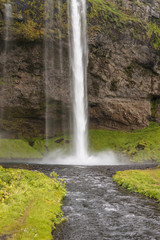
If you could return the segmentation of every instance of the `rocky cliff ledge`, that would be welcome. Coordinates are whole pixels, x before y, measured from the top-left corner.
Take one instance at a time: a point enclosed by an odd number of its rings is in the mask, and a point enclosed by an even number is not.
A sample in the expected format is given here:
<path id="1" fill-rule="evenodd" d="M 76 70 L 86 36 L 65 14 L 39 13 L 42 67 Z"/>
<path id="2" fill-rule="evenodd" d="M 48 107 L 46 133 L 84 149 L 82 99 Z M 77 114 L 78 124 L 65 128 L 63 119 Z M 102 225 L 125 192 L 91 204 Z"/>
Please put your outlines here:
<path id="1" fill-rule="evenodd" d="M 151 119 L 160 123 L 160 9 L 160 0 L 131 0 L 109 0 L 88 0 L 87 8 L 89 52 L 88 81 L 89 117 L 91 127 L 119 129 L 127 129 L 129 130 L 146 127 Z M 59 15 L 55 10 L 54 36 L 54 44 L 53 48 L 55 63 L 54 71 L 49 72 L 51 76 L 54 76 L 54 83 L 50 82 L 49 86 L 45 87 L 44 58 L 44 47 L 43 40 L 44 36 L 43 5 L 43 1 L 26 1 L 18 0 L 13 2 L 13 22 L 10 33 L 10 43 L 6 58 L 4 55 L 4 34 L 5 30 L 4 21 L 4 0 L 0 4 L 0 32 L 1 36 L 0 53 L 0 79 L 2 92 L 1 97 L 1 106 L 3 118 L 3 127 L 5 131 L 16 132 L 16 121 L 22 120 L 22 129 L 31 129 L 30 132 L 24 130 L 24 135 L 34 136 L 44 133 L 45 111 L 45 89 L 47 89 L 48 102 L 51 107 L 49 117 L 53 118 L 52 112 L 58 113 L 56 121 L 59 122 L 58 117 L 67 119 L 61 109 L 65 109 L 66 115 L 70 109 L 70 78 L 68 62 L 68 48 L 66 2 L 63 1 L 61 12 L 63 21 L 59 27 L 58 22 Z M 58 30 L 60 26 L 62 31 L 63 59 L 63 74 L 60 74 L 58 61 L 59 57 L 58 47 L 59 45 L 59 39 Z M 55 0 L 55 9 L 59 8 L 56 1 Z M 11 121 L 15 123 L 11 127 Z M 39 128 L 38 133 L 35 129 Z"/>

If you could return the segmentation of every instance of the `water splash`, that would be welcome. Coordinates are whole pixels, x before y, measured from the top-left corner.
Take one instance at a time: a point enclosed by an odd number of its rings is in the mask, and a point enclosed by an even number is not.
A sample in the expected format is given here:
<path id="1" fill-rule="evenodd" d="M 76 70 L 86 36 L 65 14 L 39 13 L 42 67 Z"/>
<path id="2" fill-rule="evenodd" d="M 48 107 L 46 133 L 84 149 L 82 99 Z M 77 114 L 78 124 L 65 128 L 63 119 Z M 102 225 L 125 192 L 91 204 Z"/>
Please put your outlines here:
<path id="1" fill-rule="evenodd" d="M 81 159 L 81 160 L 74 155 L 67 155 L 64 153 L 62 153 L 62 150 L 58 150 L 53 152 L 46 157 L 44 158 L 42 162 L 39 163 L 44 164 L 48 164 L 63 165 L 67 165 L 86 166 L 96 166 L 115 165 L 123 165 L 132 164 L 130 163 L 127 157 L 120 153 L 117 153 L 117 154 L 111 151 L 105 151 L 97 153 L 92 154 L 88 154 L 86 158 Z"/>

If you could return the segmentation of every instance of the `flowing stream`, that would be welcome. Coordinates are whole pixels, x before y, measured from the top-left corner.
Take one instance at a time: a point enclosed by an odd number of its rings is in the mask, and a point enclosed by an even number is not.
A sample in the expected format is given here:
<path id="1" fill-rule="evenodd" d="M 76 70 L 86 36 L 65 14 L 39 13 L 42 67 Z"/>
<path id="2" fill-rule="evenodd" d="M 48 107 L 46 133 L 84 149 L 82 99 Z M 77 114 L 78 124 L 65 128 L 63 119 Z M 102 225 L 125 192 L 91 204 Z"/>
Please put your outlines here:
<path id="1" fill-rule="evenodd" d="M 68 216 L 68 220 L 62 227 L 54 239 L 57 240 L 130 240 L 132 239 L 137 240 L 143 239 L 144 240 L 156 240 L 160 239 L 160 205 L 154 201 L 142 196 L 130 193 L 126 190 L 119 187 L 112 180 L 112 174 L 110 169 L 106 167 L 96 168 L 91 167 L 87 168 L 73 167 L 56 167 L 55 170 L 62 177 L 66 179 L 68 192 L 64 204 L 63 209 L 65 216 Z"/>
<path id="2" fill-rule="evenodd" d="M 140 168 L 153 167 L 153 165 L 129 166 L 121 166 L 85 167 L 63 166 L 43 165 L 5 164 L 3 166 L 7 167 L 26 168 L 32 170 L 37 170 L 43 172 L 48 175 L 54 170 L 58 173 L 60 178 L 66 179 L 67 195 L 64 200 L 63 204 L 64 217 L 68 217 L 67 222 L 64 222 L 61 227 L 54 235 L 54 240 L 132 240 L 130 239 L 137 240 L 160 240 L 160 206 L 157 202 L 142 195 L 131 193 L 128 191 L 117 186 L 117 184 L 112 181 L 112 174 L 119 170 L 123 170 L 133 168 Z"/>

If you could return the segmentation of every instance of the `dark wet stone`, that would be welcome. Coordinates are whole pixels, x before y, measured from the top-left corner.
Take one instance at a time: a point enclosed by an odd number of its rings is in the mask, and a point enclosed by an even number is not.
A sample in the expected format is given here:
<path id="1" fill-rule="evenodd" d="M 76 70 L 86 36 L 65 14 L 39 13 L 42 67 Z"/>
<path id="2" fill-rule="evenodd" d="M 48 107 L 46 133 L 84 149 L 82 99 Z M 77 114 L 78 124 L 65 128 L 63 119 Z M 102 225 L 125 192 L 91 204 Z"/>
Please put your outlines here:
<path id="1" fill-rule="evenodd" d="M 65 138 L 61 138 L 57 140 L 56 139 L 55 143 L 61 143 L 64 139 Z"/>

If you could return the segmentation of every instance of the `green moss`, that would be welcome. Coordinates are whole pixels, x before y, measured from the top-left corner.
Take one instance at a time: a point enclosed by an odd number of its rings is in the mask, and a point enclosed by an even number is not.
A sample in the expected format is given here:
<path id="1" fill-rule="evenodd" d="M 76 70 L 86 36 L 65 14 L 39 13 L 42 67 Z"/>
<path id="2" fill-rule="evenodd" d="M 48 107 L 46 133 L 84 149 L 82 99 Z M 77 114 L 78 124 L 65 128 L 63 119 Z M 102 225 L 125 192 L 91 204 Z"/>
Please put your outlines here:
<path id="1" fill-rule="evenodd" d="M 145 20 L 135 15 L 134 11 L 129 10 L 125 8 L 125 6 L 121 0 L 114 1 L 110 0 L 88 0 L 88 10 L 87 15 L 89 36 L 91 37 L 100 33 L 104 33 L 108 35 L 113 41 L 119 40 L 119 34 L 127 31 L 129 33 L 136 39 L 143 41 L 149 41 L 152 46 L 158 51 L 160 48 L 160 29 L 158 24 L 149 20 L 147 24 Z M 14 20 L 12 26 L 12 35 L 16 38 L 27 42 L 33 41 L 42 40 L 45 33 L 48 38 L 59 39 L 59 32 L 61 29 L 62 39 L 67 40 L 68 30 L 67 1 L 63 1 L 61 5 L 60 14 L 59 11 L 58 4 L 58 0 L 56 0 L 49 6 L 47 14 L 45 11 L 45 6 L 43 0 L 25 0 L 19 0 L 18 3 L 13 1 L 12 3 L 13 7 L 13 14 Z M 0 28 L 0 33 L 3 34 L 3 30 L 4 24 L 1 19 Z M 48 23 L 48 27 L 47 32 L 45 32 L 44 23 L 44 18 Z M 2 0 L 0 4 L 0 9 L 4 12 L 4 0 Z M 147 3 L 139 3 L 138 1 L 134 1 L 134 4 L 140 6 Z M 50 22 L 52 14 L 53 16 L 53 21 Z M 54 15 L 53 12 L 53 7 L 54 9 Z"/>
<path id="2" fill-rule="evenodd" d="M 147 25 L 147 36 L 151 45 L 157 50 L 160 50 L 160 24 L 158 24 L 155 22 L 148 22 Z"/>
<path id="3" fill-rule="evenodd" d="M 130 159 L 130 160 L 135 162 L 150 161 L 152 160 L 158 162 L 160 161 L 160 127 L 159 125 L 155 123 L 151 123 L 150 126 L 144 129 L 131 132 L 126 132 L 110 130 L 97 130 L 97 129 L 89 131 L 89 135 L 90 147 L 91 151 L 103 151 L 107 149 L 111 149 L 115 151 L 119 151 L 127 155 Z"/>
<path id="4" fill-rule="evenodd" d="M 42 39 L 42 38 L 44 34 L 43 30 L 41 29 L 37 29 L 37 24 L 31 19 L 29 19 L 25 21 L 25 24 L 23 23 L 16 22 L 14 26 L 15 31 L 16 35 L 19 39 L 22 39 L 28 41 L 35 41 L 41 39 Z"/>
<path id="5" fill-rule="evenodd" d="M 42 155 L 35 149 L 30 146 L 28 142 L 18 139 L 0 139 L 0 158 L 5 159 L 15 159 L 19 158 L 20 159 L 31 158 L 35 158 L 37 159 L 42 158 Z"/>
<path id="6" fill-rule="evenodd" d="M 137 192 L 151 198 L 154 198 L 160 202 L 160 169 L 155 169 L 151 170 L 129 170 L 115 173 L 117 174 L 113 176 L 113 180 L 115 181 L 121 186 L 128 189 L 129 190 L 135 192 Z"/>
<path id="7" fill-rule="evenodd" d="M 138 32 L 142 34 L 142 26 L 140 18 L 139 18 L 135 16 L 129 12 L 126 11 L 122 8 L 120 3 L 115 3 L 112 1 L 106 0 L 108 1 L 98 0 L 89 0 L 90 6 L 90 10 L 87 16 L 88 16 L 89 34 L 92 35 L 96 33 L 96 32 L 100 32 L 105 31 L 109 35 L 111 30 L 111 34 L 110 37 L 114 39 L 114 32 L 118 30 L 119 34 L 121 32 L 127 31 L 125 30 L 129 27 L 130 32 L 140 31 Z"/>
<path id="8" fill-rule="evenodd" d="M 13 8 L 13 16 L 15 20 L 13 23 L 13 35 L 21 39 L 28 41 L 33 41 L 38 40 L 43 38 L 44 31 L 43 30 L 44 7 L 44 1 L 42 0 L 29 0 L 23 1 L 25 0 L 18 0 L 18 4 L 13 2 L 12 4 Z"/>
<path id="9" fill-rule="evenodd" d="M 62 180 L 58 181 L 56 178 L 56 174 L 52 172 L 53 179 L 52 179 L 41 173 L 24 170 L 20 170 L 6 169 L 0 167 L 0 232 L 0 238 L 2 238 L 6 235 L 15 240 L 22 239 L 20 240 L 30 239 L 47 240 L 52 239 L 52 229 L 55 229 L 56 225 L 62 222 L 64 219 L 62 218 L 63 214 L 61 210 L 61 199 L 65 196 L 66 192 L 65 185 Z"/>
<path id="10" fill-rule="evenodd" d="M 60 15 L 59 13 L 58 4 L 58 0 L 52 1 L 48 1 L 48 3 L 52 3 L 48 6 L 46 1 L 46 7 L 44 4 L 44 0 L 29 0 L 25 1 L 23 0 L 19 0 L 19 4 L 13 3 L 13 15 L 15 20 L 13 26 L 13 35 L 18 38 L 22 40 L 31 41 L 35 41 L 41 39 L 43 39 L 43 37 L 45 33 L 44 22 L 44 18 L 48 23 L 46 35 L 48 38 L 52 38 L 54 35 L 54 39 L 60 38 L 59 37 L 59 31 L 61 28 L 62 34 L 62 39 L 65 39 L 67 35 L 68 31 L 67 24 L 68 23 L 67 18 L 67 3 L 65 2 L 62 3 L 60 11 Z M 19 17 L 20 18 L 24 19 L 21 21 L 19 21 Z M 51 16 L 53 16 L 52 22 L 51 20 Z M 45 8 L 48 9 L 46 13 Z"/>

